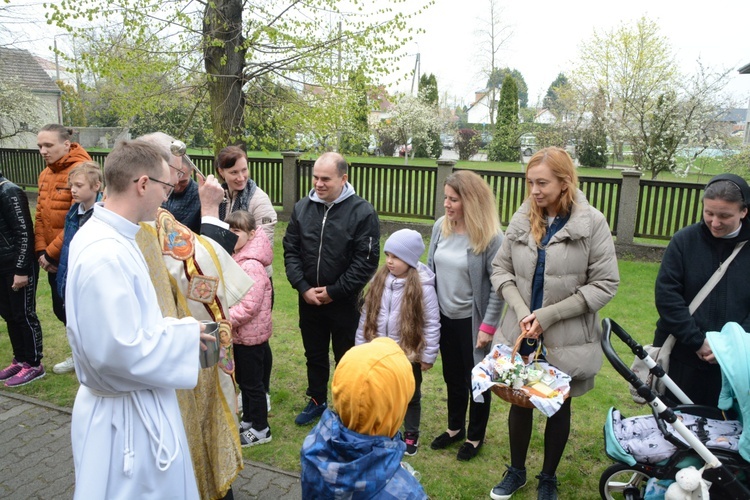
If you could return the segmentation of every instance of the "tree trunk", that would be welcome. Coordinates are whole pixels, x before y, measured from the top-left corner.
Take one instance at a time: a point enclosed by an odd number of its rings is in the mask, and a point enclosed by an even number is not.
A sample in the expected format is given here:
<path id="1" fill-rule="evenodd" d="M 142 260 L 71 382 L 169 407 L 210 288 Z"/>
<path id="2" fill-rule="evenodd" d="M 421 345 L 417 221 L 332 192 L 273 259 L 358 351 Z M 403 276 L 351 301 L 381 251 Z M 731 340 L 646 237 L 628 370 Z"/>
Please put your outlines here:
<path id="1" fill-rule="evenodd" d="M 243 45 L 245 40 L 242 35 L 242 0 L 215 0 L 207 3 L 204 14 L 203 34 L 204 54 L 204 63 L 207 75 L 207 83 L 210 103 L 215 152 L 230 144 L 239 144 L 244 131 L 244 116 L 245 98 L 243 87 L 245 83 L 243 73 L 245 65 L 246 50 Z"/>

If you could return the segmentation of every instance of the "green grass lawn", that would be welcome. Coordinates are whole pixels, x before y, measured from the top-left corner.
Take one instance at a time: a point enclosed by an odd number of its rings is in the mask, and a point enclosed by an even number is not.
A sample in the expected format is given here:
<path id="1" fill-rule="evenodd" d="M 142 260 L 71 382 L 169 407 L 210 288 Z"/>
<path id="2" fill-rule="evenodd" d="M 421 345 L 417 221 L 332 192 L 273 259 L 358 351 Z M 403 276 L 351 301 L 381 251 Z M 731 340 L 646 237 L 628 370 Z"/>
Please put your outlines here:
<path id="1" fill-rule="evenodd" d="M 435 452 L 428 447 L 431 440 L 446 429 L 446 402 L 440 357 L 434 368 L 425 374 L 423 385 L 421 444 L 418 454 L 407 459 L 421 474 L 425 491 L 434 499 L 465 498 L 488 498 L 490 490 L 500 479 L 510 458 L 507 431 L 507 403 L 495 397 L 485 444 L 477 457 L 469 463 L 456 461 L 457 446 Z M 274 314 L 274 334 L 271 339 L 274 361 L 271 385 L 272 410 L 268 418 L 275 438 L 269 444 L 243 450 L 244 458 L 291 471 L 299 471 L 299 448 L 311 427 L 298 427 L 292 421 L 305 404 L 306 375 L 304 353 L 298 328 L 297 295 L 285 279 L 281 241 L 287 224 L 280 222 L 277 226 L 274 250 L 274 283 L 276 294 Z M 646 413 L 645 408 L 632 404 L 626 382 L 618 376 L 605 360 L 593 391 L 573 401 L 573 419 L 571 436 L 558 472 L 561 498 L 598 498 L 598 477 L 610 463 L 603 450 L 602 428 L 608 408 L 614 405 L 626 415 Z M 640 342 L 650 342 L 657 317 L 653 303 L 653 290 L 658 264 L 627 261 L 620 261 L 621 283 L 617 296 L 601 311 L 601 317 L 612 317 Z M 38 300 L 38 310 L 44 331 L 44 363 L 48 372 L 46 378 L 13 391 L 64 406 L 72 406 L 78 385 L 74 374 L 58 375 L 52 373 L 52 366 L 70 354 L 64 330 L 52 313 L 46 275 L 42 271 Z M 544 420 L 537 413 L 528 462 L 529 484 L 513 498 L 520 500 L 536 498 L 536 482 L 533 478 L 541 469 L 543 444 Z M 0 326 L 0 364 L 10 363 L 12 353 L 4 321 Z M 633 355 L 623 355 L 629 363 Z M 12 391 L 1 386 L 1 391 Z"/>

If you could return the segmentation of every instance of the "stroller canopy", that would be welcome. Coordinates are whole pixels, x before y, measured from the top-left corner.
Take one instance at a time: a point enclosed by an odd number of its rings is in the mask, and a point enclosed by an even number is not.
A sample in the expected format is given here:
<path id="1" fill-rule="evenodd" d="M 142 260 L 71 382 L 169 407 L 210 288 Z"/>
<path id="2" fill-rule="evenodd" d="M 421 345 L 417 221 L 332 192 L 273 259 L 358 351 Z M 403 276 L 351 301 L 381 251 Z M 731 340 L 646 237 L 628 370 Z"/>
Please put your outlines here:
<path id="1" fill-rule="evenodd" d="M 722 388 L 719 398 L 718 407 L 723 410 L 735 409 L 744 425 L 750 417 L 750 336 L 738 323 L 730 322 L 725 325 L 720 332 L 707 332 L 706 336 L 710 346 L 721 368 L 722 374 Z M 750 461 L 750 432 L 743 434 L 740 439 L 739 448 L 740 454 L 746 461 Z"/>

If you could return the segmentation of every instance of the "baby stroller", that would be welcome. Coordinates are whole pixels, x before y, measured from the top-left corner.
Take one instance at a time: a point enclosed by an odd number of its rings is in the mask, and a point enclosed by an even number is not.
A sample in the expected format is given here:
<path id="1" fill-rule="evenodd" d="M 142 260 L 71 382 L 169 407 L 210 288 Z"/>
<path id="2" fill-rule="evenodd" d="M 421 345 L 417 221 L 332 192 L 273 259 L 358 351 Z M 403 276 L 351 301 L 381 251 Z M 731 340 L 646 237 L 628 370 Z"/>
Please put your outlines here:
<path id="1" fill-rule="evenodd" d="M 685 404 L 670 408 L 636 376 L 617 354 L 611 343 L 612 332 L 651 368 L 651 373 L 662 378 L 669 389 L 677 388 L 658 364 L 654 365 L 641 346 L 612 319 L 604 319 L 601 343 L 604 354 L 618 373 L 629 382 L 646 401 L 653 414 L 625 419 L 614 407 L 609 410 L 604 429 L 606 455 L 617 462 L 605 470 L 601 477 L 599 488 L 602 499 L 643 499 L 650 479 L 673 480 L 678 472 L 691 466 L 702 470 L 702 479 L 710 483 L 709 495 L 718 499 L 750 499 L 750 434 L 742 436 L 742 408 L 747 410 L 745 417 L 750 416 L 750 337 L 737 324 L 728 332 L 729 323 L 721 332 L 708 332 L 707 339 L 722 369 L 723 385 L 719 406 L 726 408 L 731 399 L 740 421 L 729 421 L 719 408 Z M 682 391 L 671 391 L 686 404 L 690 402 Z"/>

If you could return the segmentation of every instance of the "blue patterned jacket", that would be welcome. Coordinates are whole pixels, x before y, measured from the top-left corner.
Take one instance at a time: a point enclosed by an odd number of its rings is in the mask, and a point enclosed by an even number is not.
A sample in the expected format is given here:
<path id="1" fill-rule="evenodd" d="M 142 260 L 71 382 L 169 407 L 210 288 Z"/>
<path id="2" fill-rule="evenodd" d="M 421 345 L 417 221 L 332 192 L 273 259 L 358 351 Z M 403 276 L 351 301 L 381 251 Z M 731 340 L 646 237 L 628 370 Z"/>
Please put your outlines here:
<path id="1" fill-rule="evenodd" d="M 338 416 L 330 410 L 326 410 L 318 423 L 305 439 L 300 453 L 302 470 L 301 476 L 302 498 L 331 499 L 349 498 L 354 500 L 367 499 L 424 499 L 428 498 L 418 480 L 400 465 L 406 447 L 399 434 L 392 438 L 359 434 L 345 427 Z"/>

